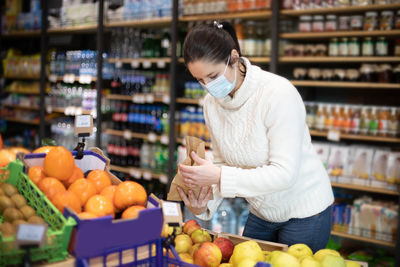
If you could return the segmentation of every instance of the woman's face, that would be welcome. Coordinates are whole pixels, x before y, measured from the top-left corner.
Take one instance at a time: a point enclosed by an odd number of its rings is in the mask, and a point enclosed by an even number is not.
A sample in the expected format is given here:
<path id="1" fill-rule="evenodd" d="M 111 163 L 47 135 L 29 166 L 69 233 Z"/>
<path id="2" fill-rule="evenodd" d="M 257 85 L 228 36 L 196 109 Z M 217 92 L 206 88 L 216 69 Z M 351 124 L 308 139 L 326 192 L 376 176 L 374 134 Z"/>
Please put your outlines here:
<path id="1" fill-rule="evenodd" d="M 190 62 L 187 66 L 193 77 L 203 84 L 207 84 L 221 75 L 224 74 L 228 81 L 232 83 L 235 78 L 235 72 L 234 74 L 235 69 L 230 65 L 226 66 L 227 62 L 216 63 L 205 60 L 198 60 L 196 61 Z M 226 72 L 225 69 L 226 67 Z M 225 74 L 224 73 L 225 70 Z"/>

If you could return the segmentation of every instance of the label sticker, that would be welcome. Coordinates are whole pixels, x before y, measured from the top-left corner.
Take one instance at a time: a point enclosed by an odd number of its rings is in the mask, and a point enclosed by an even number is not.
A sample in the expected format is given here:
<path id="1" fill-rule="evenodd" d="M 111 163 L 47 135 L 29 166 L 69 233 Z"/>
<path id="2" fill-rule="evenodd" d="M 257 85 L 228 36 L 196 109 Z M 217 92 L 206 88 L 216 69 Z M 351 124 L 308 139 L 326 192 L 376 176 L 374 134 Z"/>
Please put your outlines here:
<path id="1" fill-rule="evenodd" d="M 76 117 L 76 127 L 80 128 L 87 127 L 91 127 L 91 116 L 89 115 L 81 115 Z"/>
<path id="2" fill-rule="evenodd" d="M 127 140 L 131 140 L 132 136 L 132 135 L 131 131 L 127 130 L 126 129 L 123 133 L 123 137 Z"/>
<path id="3" fill-rule="evenodd" d="M 164 216 L 179 216 L 179 209 L 178 204 L 173 202 L 163 201 L 162 204 L 162 208 Z"/>
<path id="4" fill-rule="evenodd" d="M 161 144 L 168 145 L 169 143 L 169 139 L 167 135 L 162 135 L 160 139 Z"/>
<path id="5" fill-rule="evenodd" d="M 45 234 L 46 229 L 45 225 L 39 225 L 41 224 L 36 225 L 32 224 L 20 224 L 18 230 L 16 237 L 18 241 L 29 242 L 35 243 L 39 243 L 42 241 L 43 237 Z"/>
<path id="6" fill-rule="evenodd" d="M 337 142 L 340 141 L 340 131 L 336 130 L 329 130 L 328 133 L 327 138 L 328 140 Z"/>
<path id="7" fill-rule="evenodd" d="M 144 172 L 143 173 L 143 179 L 148 180 L 148 181 L 152 180 L 152 176 L 151 172 L 146 171 Z"/>

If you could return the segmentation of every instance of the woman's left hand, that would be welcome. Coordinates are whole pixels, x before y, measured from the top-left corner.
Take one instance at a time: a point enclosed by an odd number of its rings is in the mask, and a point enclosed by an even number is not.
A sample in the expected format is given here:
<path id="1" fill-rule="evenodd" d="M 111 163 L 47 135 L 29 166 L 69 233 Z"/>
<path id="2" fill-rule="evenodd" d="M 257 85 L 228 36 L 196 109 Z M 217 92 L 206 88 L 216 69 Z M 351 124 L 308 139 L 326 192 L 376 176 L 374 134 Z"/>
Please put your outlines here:
<path id="1" fill-rule="evenodd" d="M 203 159 L 198 156 L 194 151 L 191 154 L 192 159 L 196 162 L 198 166 L 188 166 L 179 164 L 179 170 L 181 174 L 184 179 L 184 183 L 187 187 L 192 188 L 199 187 L 210 186 L 214 184 L 219 184 L 221 175 L 221 168 L 216 166 L 211 162 Z"/>

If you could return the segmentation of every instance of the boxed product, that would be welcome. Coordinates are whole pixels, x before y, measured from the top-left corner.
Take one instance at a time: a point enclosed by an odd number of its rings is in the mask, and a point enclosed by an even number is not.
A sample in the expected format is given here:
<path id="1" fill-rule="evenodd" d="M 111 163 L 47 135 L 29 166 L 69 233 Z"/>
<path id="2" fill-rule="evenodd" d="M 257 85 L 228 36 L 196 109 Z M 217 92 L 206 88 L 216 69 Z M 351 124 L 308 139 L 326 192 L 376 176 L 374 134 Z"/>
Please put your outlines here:
<path id="1" fill-rule="evenodd" d="M 345 146 L 332 146 L 330 150 L 327 167 L 328 169 L 328 174 L 332 176 L 343 176 L 348 169 L 348 167 L 350 148 Z M 350 178 L 349 181 L 341 181 L 343 182 L 350 183 Z"/>
<path id="2" fill-rule="evenodd" d="M 313 145 L 316 152 L 320 158 L 323 163 L 326 169 L 328 162 L 328 160 L 330 152 L 330 147 L 329 145 L 325 143 L 313 142 Z"/>
<path id="3" fill-rule="evenodd" d="M 391 184 L 400 184 L 400 152 L 391 152 L 390 154 L 389 152 L 387 163 L 387 170 L 386 175 L 387 181 Z"/>
<path id="4" fill-rule="evenodd" d="M 352 183 L 362 185 L 369 185 L 369 179 L 372 175 L 371 176 L 371 171 L 372 161 L 374 153 L 374 149 L 365 147 L 353 147 L 351 154 L 351 168 Z"/>

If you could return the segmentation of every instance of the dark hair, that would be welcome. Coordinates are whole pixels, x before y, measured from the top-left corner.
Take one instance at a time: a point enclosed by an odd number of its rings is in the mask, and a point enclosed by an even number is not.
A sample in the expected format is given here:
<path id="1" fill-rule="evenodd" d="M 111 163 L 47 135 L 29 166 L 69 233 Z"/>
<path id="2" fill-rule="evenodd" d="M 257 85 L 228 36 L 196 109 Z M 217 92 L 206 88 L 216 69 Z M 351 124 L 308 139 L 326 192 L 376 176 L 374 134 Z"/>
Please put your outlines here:
<path id="1" fill-rule="evenodd" d="M 185 39 L 183 46 L 183 55 L 185 64 L 199 60 L 206 60 L 212 62 L 226 62 L 233 49 L 237 50 L 240 57 L 241 54 L 238 40 L 233 26 L 227 22 L 219 23 L 215 23 L 211 25 L 207 24 L 201 24 L 196 26 L 190 30 Z"/>

